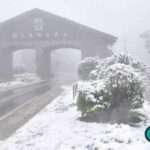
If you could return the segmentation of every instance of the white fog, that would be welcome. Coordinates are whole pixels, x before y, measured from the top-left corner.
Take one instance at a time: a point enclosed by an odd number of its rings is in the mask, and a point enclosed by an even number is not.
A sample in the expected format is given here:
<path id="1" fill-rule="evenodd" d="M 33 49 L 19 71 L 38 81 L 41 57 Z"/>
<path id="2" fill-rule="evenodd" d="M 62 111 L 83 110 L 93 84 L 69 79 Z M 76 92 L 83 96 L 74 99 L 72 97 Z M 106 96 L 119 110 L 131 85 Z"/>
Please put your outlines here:
<path id="1" fill-rule="evenodd" d="M 150 62 L 150 0 L 6 0 L 4 1 L 0 0 L 0 150 L 135 150 L 150 150 Z"/>

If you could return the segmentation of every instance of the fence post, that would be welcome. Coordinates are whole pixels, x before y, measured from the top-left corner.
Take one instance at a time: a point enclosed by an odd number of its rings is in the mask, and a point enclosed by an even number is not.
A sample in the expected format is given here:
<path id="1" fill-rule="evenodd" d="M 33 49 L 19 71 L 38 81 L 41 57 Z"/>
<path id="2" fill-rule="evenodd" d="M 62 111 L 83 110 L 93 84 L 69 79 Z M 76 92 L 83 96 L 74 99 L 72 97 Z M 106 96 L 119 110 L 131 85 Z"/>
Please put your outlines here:
<path id="1" fill-rule="evenodd" d="M 74 98 L 74 84 L 73 86 L 73 100 Z"/>
<path id="2" fill-rule="evenodd" d="M 78 92 L 78 83 L 77 83 L 73 85 L 73 99 L 74 99 Z"/>

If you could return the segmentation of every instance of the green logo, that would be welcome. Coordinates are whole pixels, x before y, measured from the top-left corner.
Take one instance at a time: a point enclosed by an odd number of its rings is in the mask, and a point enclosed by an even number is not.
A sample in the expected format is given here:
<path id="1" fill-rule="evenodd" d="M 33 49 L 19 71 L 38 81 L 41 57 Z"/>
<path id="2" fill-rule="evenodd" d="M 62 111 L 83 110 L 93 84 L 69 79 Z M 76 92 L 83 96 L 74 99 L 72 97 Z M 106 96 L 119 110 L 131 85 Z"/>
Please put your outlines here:
<path id="1" fill-rule="evenodd" d="M 148 127 L 145 131 L 145 137 L 150 143 L 150 127 Z"/>

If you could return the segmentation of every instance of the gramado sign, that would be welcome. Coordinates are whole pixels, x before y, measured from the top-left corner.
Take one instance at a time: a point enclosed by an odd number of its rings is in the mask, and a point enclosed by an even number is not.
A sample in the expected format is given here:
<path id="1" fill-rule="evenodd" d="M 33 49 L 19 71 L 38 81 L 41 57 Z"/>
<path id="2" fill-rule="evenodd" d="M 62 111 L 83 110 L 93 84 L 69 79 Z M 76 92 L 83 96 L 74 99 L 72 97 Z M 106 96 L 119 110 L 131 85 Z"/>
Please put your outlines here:
<path id="1" fill-rule="evenodd" d="M 11 34 L 13 35 L 11 37 L 14 39 L 24 39 L 31 38 L 29 39 L 36 38 L 46 38 L 55 37 L 55 38 L 60 36 L 61 37 L 67 37 L 67 34 L 65 33 L 60 33 L 57 31 L 56 31 L 53 33 L 43 33 L 44 29 L 44 23 L 42 18 L 34 18 L 33 23 L 34 32 L 32 33 L 19 33 L 15 32 Z"/>
<path id="2" fill-rule="evenodd" d="M 61 33 L 61 34 L 57 31 L 52 34 L 53 33 L 43 33 L 39 32 L 33 33 L 12 33 L 12 38 L 15 39 L 24 39 L 31 38 L 29 39 L 36 38 L 50 38 L 55 37 L 53 38 L 62 37 L 67 37 L 67 34 L 65 33 Z"/>

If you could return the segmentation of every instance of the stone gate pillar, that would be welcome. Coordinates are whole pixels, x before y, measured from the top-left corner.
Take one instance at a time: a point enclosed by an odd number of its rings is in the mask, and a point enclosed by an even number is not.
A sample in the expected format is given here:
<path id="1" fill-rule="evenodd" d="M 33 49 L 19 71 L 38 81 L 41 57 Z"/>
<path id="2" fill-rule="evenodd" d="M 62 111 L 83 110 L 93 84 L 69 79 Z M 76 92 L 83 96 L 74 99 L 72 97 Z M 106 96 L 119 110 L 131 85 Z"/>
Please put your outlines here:
<path id="1" fill-rule="evenodd" d="M 45 80 L 50 80 L 50 70 L 51 72 L 50 67 L 50 56 L 49 51 L 48 51 L 41 49 L 37 49 L 36 52 L 36 72 L 38 76 Z"/>
<path id="2" fill-rule="evenodd" d="M 0 50 L 0 80 L 5 81 L 9 81 L 13 79 L 13 53 L 12 51 L 4 50 Z"/>

